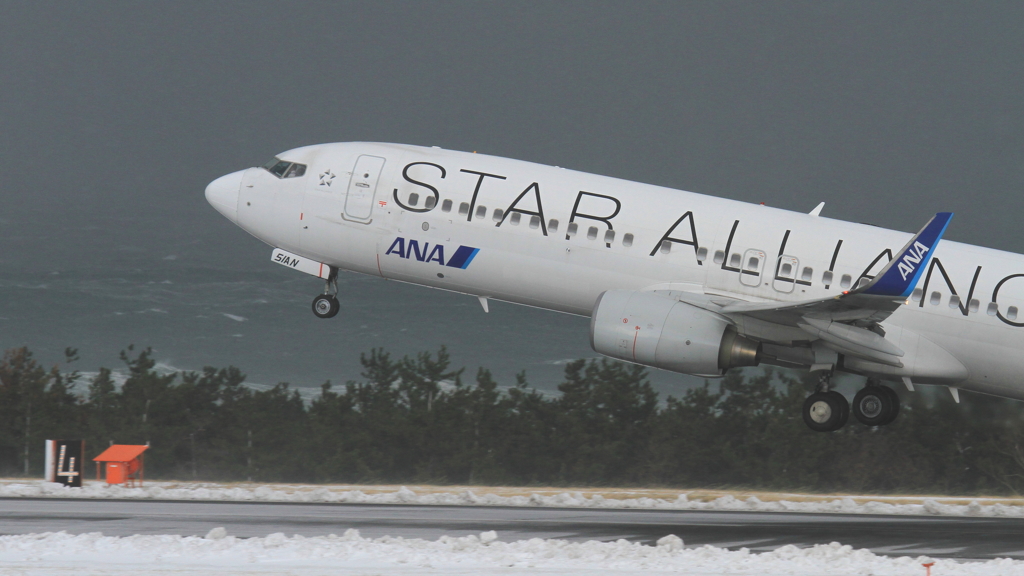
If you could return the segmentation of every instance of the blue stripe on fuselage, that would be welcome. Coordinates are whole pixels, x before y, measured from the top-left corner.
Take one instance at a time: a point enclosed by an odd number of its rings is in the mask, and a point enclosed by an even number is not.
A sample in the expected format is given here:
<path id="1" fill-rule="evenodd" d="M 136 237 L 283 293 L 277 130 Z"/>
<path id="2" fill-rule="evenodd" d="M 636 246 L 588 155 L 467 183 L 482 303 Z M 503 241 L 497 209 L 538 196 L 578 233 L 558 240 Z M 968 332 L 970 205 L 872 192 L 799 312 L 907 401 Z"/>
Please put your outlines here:
<path id="1" fill-rule="evenodd" d="M 446 265 L 455 268 L 466 269 L 479 251 L 479 249 L 465 246 L 460 246 L 451 257 Z"/>

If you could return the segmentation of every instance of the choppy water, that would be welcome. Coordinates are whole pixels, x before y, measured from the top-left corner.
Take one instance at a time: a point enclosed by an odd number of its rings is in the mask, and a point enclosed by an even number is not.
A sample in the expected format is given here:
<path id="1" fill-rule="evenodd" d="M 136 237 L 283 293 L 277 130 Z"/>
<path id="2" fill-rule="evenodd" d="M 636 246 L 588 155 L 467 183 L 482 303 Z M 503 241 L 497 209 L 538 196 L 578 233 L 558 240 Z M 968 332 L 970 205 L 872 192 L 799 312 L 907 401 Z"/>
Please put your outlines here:
<path id="1" fill-rule="evenodd" d="M 312 391 L 327 379 L 337 384 L 360 377 L 359 354 L 378 346 L 397 356 L 435 350 L 447 344 L 455 366 L 466 366 L 465 379 L 474 378 L 478 365 L 490 368 L 502 386 L 513 385 L 515 374 L 524 369 L 532 386 L 554 392 L 569 359 L 597 357 L 588 344 L 588 319 L 492 301 L 487 315 L 475 298 L 353 274 L 342 274 L 339 279 L 341 313 L 330 321 L 316 318 L 309 309 L 312 298 L 323 288 L 320 280 L 270 263 L 270 248 L 249 241 L 240 248 L 245 257 L 227 266 L 218 265 L 218 251 L 210 246 L 167 250 L 122 248 L 102 262 L 79 260 L 73 265 L 55 263 L 49 271 L 8 262 L 0 279 L 0 344 L 4 349 L 26 344 L 47 365 L 62 361 L 64 347 L 78 347 L 82 360 L 75 367 L 91 372 L 102 366 L 119 369 L 118 352 L 130 344 L 154 347 L 156 357 L 165 369 L 196 370 L 206 366 L 239 366 L 254 384 L 269 385 L 283 380 Z M 652 379 L 663 394 L 677 394 L 700 380 L 654 371 Z M 240 229 L 234 235 L 245 240 Z M 237 253 L 238 246 L 224 250 Z"/>

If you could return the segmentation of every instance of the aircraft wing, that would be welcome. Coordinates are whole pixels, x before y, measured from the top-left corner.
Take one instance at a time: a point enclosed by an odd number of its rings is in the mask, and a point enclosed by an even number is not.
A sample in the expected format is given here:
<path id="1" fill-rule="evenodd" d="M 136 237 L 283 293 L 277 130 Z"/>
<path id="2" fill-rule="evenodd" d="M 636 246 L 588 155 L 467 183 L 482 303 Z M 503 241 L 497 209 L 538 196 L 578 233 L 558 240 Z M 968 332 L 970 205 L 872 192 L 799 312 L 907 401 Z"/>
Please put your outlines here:
<path id="1" fill-rule="evenodd" d="M 725 314 L 741 314 L 776 324 L 798 327 L 813 336 L 830 342 L 834 347 L 887 364 L 898 365 L 903 352 L 875 332 L 867 329 L 884 320 L 908 300 L 953 215 L 945 212 L 936 214 L 871 281 L 835 296 L 792 303 L 750 303 L 738 302 L 725 305 L 718 312 Z"/>

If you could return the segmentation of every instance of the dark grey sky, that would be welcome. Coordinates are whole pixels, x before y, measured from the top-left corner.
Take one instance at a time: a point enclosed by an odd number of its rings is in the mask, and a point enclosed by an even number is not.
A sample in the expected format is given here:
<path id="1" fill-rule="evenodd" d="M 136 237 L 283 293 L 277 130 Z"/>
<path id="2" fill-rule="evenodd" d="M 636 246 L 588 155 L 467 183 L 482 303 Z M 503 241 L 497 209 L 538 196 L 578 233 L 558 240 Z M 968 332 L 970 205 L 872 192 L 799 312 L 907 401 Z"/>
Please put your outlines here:
<path id="1" fill-rule="evenodd" d="M 75 271 L 94 279 L 125 268 L 157 275 L 168 265 L 198 277 L 211 270 L 246 272 L 267 269 L 269 250 L 220 217 L 203 199 L 204 184 L 223 173 L 257 164 L 290 147 L 332 141 L 375 140 L 473 150 L 804 211 L 825 200 L 827 216 L 912 231 L 939 209 L 957 212 L 948 238 L 1022 252 L 1020 197 L 1024 178 L 1024 3 L 911 2 L 400 2 L 178 2 L 5 2 L 0 20 L 0 142 L 4 180 L 0 193 L 0 282 Z M 1 346 L 31 342 L 16 324 L 6 328 Z"/>

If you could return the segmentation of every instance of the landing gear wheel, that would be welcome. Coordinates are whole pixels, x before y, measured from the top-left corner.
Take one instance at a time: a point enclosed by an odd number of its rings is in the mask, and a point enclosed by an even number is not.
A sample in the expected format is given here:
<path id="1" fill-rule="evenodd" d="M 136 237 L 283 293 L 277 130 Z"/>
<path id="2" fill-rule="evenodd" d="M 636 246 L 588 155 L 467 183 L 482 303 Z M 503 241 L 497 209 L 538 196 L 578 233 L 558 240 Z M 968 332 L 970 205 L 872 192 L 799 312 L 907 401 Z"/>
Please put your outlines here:
<path id="1" fill-rule="evenodd" d="M 869 385 L 859 391 L 855 396 L 853 404 L 854 415 L 858 421 L 867 426 L 878 426 L 886 424 L 892 414 L 892 399 L 883 386 Z"/>
<path id="2" fill-rule="evenodd" d="M 828 392 L 816 392 L 808 397 L 804 404 L 802 412 L 803 418 L 808 427 L 815 431 L 822 432 L 828 432 L 837 430 L 843 427 L 848 420 L 850 407 L 848 402 L 843 395 L 835 391 Z"/>
<path id="3" fill-rule="evenodd" d="M 858 421 L 867 426 L 881 426 L 891 423 L 899 413 L 900 405 L 900 400 L 896 392 L 887 386 L 877 385 L 868 385 L 856 394 L 853 407 L 854 414 Z"/>
<path id="4" fill-rule="evenodd" d="M 827 393 L 832 395 L 837 403 L 839 404 L 842 410 L 839 423 L 835 430 L 839 429 L 846 425 L 849 420 L 851 410 L 849 401 L 840 393 L 834 390 Z"/>
<path id="5" fill-rule="evenodd" d="M 887 386 L 880 387 L 888 394 L 892 403 L 892 409 L 889 416 L 883 425 L 891 424 L 899 414 L 901 406 L 901 402 L 897 393 L 891 388 Z"/>
<path id="6" fill-rule="evenodd" d="M 323 294 L 318 296 L 313 300 L 312 307 L 313 313 L 319 318 L 331 318 L 337 315 L 340 308 L 340 304 L 336 297 L 332 295 Z"/>

